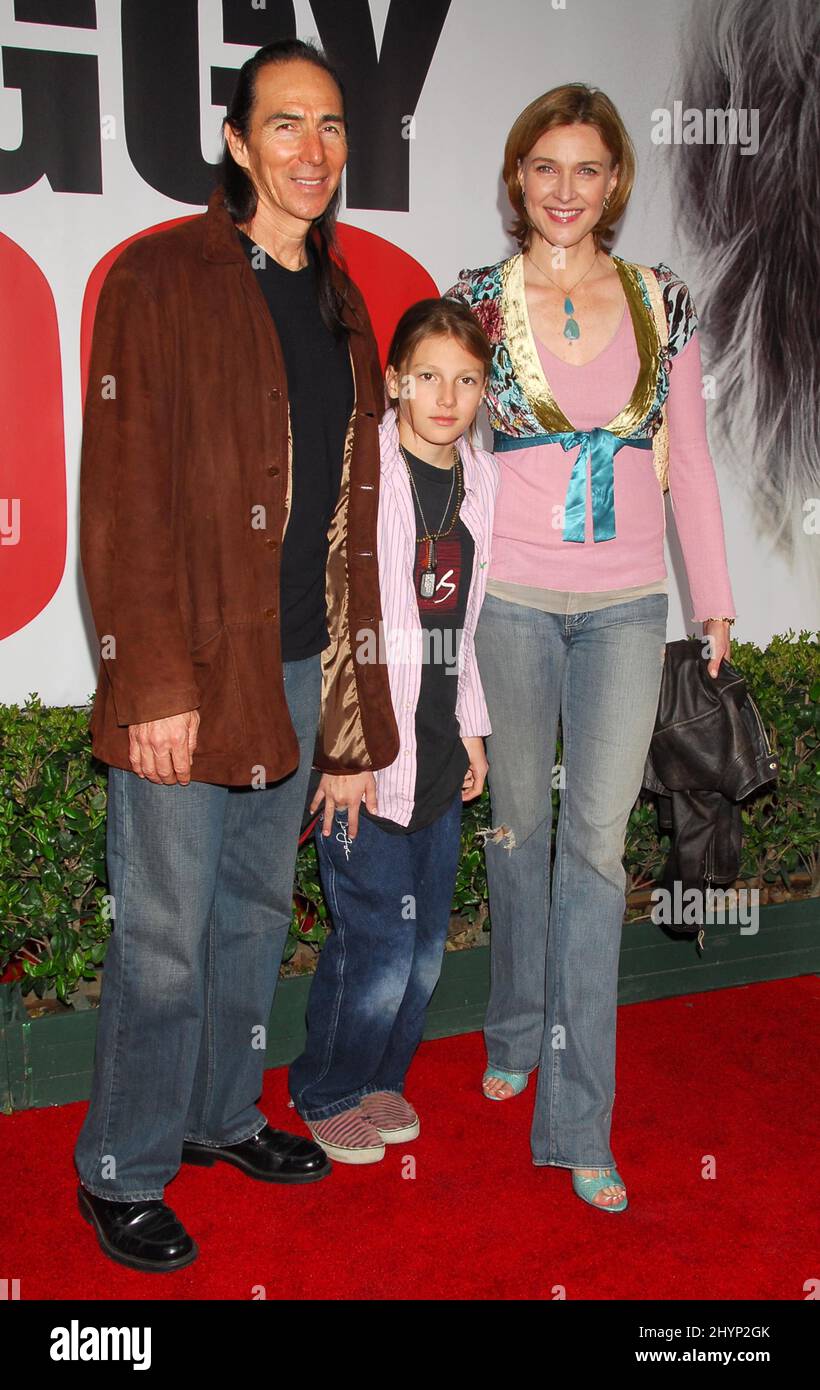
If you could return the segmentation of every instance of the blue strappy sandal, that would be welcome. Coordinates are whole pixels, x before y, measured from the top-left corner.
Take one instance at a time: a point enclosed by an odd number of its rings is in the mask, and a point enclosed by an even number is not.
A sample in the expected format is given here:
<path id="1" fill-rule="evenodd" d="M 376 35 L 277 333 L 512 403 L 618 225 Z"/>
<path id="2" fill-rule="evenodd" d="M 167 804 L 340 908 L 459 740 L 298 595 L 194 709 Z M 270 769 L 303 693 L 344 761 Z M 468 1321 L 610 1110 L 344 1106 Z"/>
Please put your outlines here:
<path id="1" fill-rule="evenodd" d="M 615 1204 L 601 1205 L 594 1201 L 595 1196 L 605 1187 L 615 1185 L 626 1186 L 616 1167 L 607 1170 L 597 1169 L 598 1175 L 594 1177 L 583 1177 L 576 1170 L 572 1170 L 572 1186 L 574 1191 L 583 1201 L 601 1211 L 616 1212 L 624 1211 L 628 1205 L 626 1194 L 621 1202 Z"/>
<path id="2" fill-rule="evenodd" d="M 513 1097 L 488 1095 L 483 1089 L 483 1084 L 488 1077 L 501 1080 L 508 1083 L 513 1089 L 513 1094 L 518 1095 L 526 1089 L 529 1079 L 529 1073 L 510 1072 L 493 1066 L 488 1066 L 482 1079 L 482 1091 L 486 1099 L 497 1101 L 503 1101 Z"/>

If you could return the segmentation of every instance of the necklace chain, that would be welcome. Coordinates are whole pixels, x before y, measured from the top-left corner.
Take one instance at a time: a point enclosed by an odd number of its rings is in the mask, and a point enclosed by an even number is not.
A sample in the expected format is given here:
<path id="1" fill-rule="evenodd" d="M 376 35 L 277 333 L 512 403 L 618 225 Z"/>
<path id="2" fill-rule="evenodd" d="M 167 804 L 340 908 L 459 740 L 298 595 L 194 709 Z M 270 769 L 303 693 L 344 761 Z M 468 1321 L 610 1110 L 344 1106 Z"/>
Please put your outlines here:
<path id="1" fill-rule="evenodd" d="M 563 331 L 563 335 L 570 345 L 581 337 L 580 327 L 575 317 L 576 310 L 571 295 L 590 272 L 597 260 L 597 251 L 594 255 L 593 260 L 585 272 L 573 285 L 566 289 L 558 284 L 552 277 L 537 264 L 527 249 L 526 255 L 532 264 L 548 281 L 562 292 L 564 296 L 564 312 L 567 316 Z"/>
<path id="2" fill-rule="evenodd" d="M 524 253 L 536 269 L 557 288 L 563 293 L 566 299 L 574 290 L 586 277 L 597 262 L 597 252 L 590 265 L 580 278 L 571 286 L 565 289 L 537 264 L 528 250 Z"/>
<path id="3" fill-rule="evenodd" d="M 452 469 L 451 486 L 447 502 L 438 529 L 431 533 L 425 518 L 411 468 L 404 448 L 400 443 L 399 447 L 406 465 L 411 485 L 424 528 L 425 534 L 417 539 L 417 543 L 434 541 L 450 534 L 454 527 L 459 514 L 462 490 L 461 479 L 461 465 L 457 449 L 453 445 L 454 464 Z M 452 500 L 454 487 L 458 484 L 457 501 L 450 524 L 447 530 L 441 530 L 449 511 Z"/>

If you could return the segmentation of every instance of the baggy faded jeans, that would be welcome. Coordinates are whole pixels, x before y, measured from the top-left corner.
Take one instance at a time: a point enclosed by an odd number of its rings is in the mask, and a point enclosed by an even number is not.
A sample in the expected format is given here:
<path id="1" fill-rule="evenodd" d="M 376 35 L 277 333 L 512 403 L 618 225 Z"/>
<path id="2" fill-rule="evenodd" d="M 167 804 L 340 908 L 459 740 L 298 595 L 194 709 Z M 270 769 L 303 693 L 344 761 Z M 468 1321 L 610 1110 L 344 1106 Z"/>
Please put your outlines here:
<path id="1" fill-rule="evenodd" d="M 540 1068 L 530 1142 L 534 1164 L 585 1168 L 611 1167 L 610 1128 L 615 1092 L 615 1035 L 619 953 L 625 905 L 624 837 L 629 814 L 638 796 L 657 709 L 663 665 L 668 601 L 666 594 L 654 594 L 594 611 L 567 615 L 549 613 L 487 596 L 476 632 L 476 652 L 493 730 L 487 741 L 493 832 L 487 838 L 486 855 L 491 923 L 491 989 L 484 1030 L 489 1064 L 521 1074 Z M 551 792 L 552 781 L 561 790 L 554 869 L 550 880 Z M 554 768 L 559 715 L 563 742 L 563 766 Z"/>
<path id="2" fill-rule="evenodd" d="M 323 947 L 309 997 L 306 1049 L 291 1065 L 288 1083 L 297 1112 L 308 1121 L 320 1121 L 355 1107 L 366 1094 L 381 1091 L 403 1092 L 406 1074 L 423 1034 L 425 1013 L 441 972 L 459 856 L 462 807 L 460 789 L 446 811 L 430 825 L 404 835 L 389 833 L 363 815 L 354 840 L 347 835 L 347 808 L 336 810 L 331 835 L 324 837 L 320 820 L 315 834 L 323 888 L 333 925 Z"/>
<path id="3" fill-rule="evenodd" d="M 107 837 L 109 884 L 116 912 L 104 967 L 91 1102 L 74 1152 L 82 1185 L 100 1197 L 116 1200 L 162 1199 L 164 1187 L 178 1172 L 184 1138 L 216 1146 L 241 1142 L 263 1128 L 267 1119 L 255 1103 L 262 1092 L 266 1029 L 291 916 L 295 860 L 318 721 L 321 675 L 319 655 L 284 665 L 285 694 L 300 747 L 300 767 L 287 778 L 259 789 L 192 782 L 185 786 L 156 784 L 122 769 L 110 768 Z"/>

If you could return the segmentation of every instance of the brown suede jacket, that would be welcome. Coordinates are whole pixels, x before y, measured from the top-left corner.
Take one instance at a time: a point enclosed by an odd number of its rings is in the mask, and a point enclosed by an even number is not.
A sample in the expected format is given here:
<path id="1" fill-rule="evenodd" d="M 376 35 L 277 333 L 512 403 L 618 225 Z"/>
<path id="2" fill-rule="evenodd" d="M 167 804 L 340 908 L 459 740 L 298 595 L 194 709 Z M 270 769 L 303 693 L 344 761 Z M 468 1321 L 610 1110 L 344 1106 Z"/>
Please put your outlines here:
<path id="1" fill-rule="evenodd" d="M 279 636 L 279 573 L 281 542 L 289 516 L 292 451 L 285 363 L 270 313 L 218 189 L 201 217 L 132 242 L 119 256 L 103 284 L 95 319 L 82 445 L 80 549 L 83 569 L 102 656 L 91 724 L 93 753 L 108 764 L 130 769 L 128 726 L 198 708 L 200 723 L 192 779 L 230 785 L 281 779 L 297 766 L 300 752 L 285 698 Z M 322 714 L 314 764 L 326 771 L 352 772 L 385 767 L 397 757 L 399 744 L 385 664 L 355 662 L 355 632 L 361 627 L 378 631 L 381 618 L 376 543 L 380 467 L 378 427 L 384 406 L 383 383 L 373 331 L 361 293 L 336 265 L 337 283 L 344 288 L 355 396 L 345 442 L 339 499 L 330 525 L 326 591 L 331 644 L 323 653 Z"/>

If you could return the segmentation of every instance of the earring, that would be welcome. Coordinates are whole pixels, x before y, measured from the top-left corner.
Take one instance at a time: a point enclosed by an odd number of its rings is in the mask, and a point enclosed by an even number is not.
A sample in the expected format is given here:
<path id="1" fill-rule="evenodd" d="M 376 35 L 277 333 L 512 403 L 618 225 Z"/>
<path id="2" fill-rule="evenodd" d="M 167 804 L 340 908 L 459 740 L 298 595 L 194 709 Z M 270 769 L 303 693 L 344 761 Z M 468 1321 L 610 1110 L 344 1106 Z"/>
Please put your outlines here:
<path id="1" fill-rule="evenodd" d="M 606 209 L 608 208 L 610 200 L 609 195 L 606 195 L 603 201 L 603 208 Z"/>

